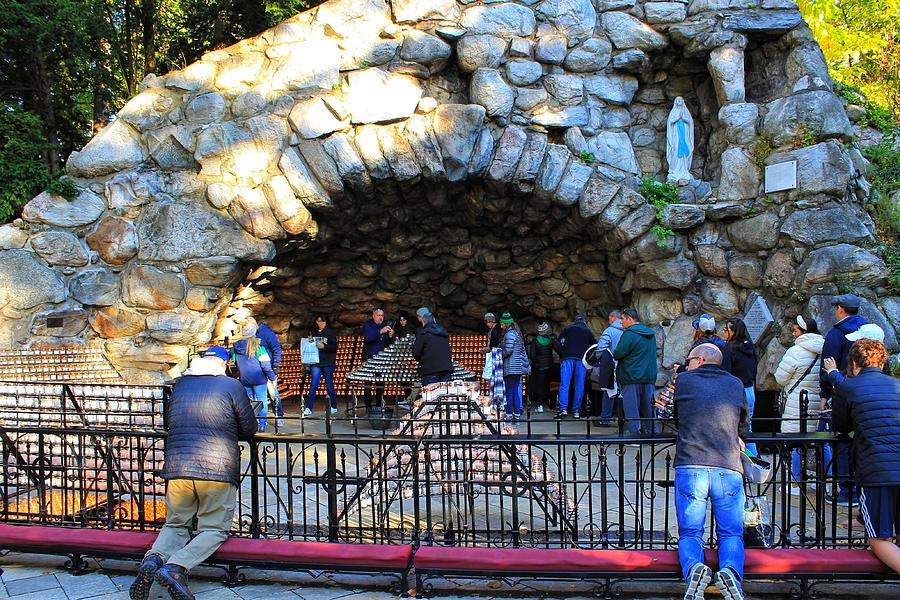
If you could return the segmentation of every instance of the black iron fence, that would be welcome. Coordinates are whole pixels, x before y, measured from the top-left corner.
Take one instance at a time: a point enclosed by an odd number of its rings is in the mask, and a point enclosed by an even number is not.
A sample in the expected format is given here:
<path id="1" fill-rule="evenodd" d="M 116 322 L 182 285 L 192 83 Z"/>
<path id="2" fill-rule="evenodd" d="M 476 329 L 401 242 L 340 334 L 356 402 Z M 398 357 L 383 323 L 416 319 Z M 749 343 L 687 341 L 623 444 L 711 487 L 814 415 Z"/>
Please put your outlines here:
<path id="1" fill-rule="evenodd" d="M 415 435 L 415 425 L 397 435 L 344 435 L 333 430 L 313 435 L 262 435 L 241 444 L 242 475 L 234 527 L 234 535 L 297 540 L 508 547 L 674 549 L 677 542 L 674 479 L 674 435 L 662 433 L 651 436 L 537 434 L 501 426 L 475 430 L 456 414 L 455 421 L 439 420 L 441 435 Z M 165 520 L 164 483 L 160 478 L 164 454 L 164 432 L 102 429 L 8 427 L 4 429 L 0 481 L 0 521 L 114 529 L 157 530 Z M 770 484 L 748 486 L 748 494 L 763 496 L 777 547 L 838 548 L 865 546 L 865 533 L 854 508 L 828 502 L 840 484 L 824 459 L 831 434 L 802 433 L 754 438 L 765 459 L 773 463 L 774 475 Z M 796 483 L 791 476 L 792 450 L 802 467 Z"/>

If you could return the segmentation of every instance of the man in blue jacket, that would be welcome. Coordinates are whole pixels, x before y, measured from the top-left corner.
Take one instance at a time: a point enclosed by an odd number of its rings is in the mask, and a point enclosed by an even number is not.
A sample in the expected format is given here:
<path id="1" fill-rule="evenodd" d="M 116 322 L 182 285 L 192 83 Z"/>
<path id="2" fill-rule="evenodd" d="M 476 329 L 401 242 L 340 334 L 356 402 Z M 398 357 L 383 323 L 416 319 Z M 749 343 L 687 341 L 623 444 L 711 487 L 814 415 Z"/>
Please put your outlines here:
<path id="1" fill-rule="evenodd" d="M 888 355 L 883 343 L 874 340 L 862 339 L 852 345 L 848 357 L 850 376 L 838 385 L 834 402 L 833 423 L 835 431 L 847 435 L 853 434 L 854 456 L 854 480 L 859 485 L 860 511 L 873 553 L 895 572 L 900 572 L 900 548 L 895 543 L 900 537 L 900 437 L 900 380 L 883 373 Z"/>
<path id="2" fill-rule="evenodd" d="M 821 358 L 823 366 L 827 359 L 833 359 L 839 371 L 844 372 L 847 367 L 847 360 L 852 342 L 845 337 L 868 322 L 858 314 L 861 302 L 860 298 L 852 294 L 843 294 L 832 298 L 831 303 L 835 308 L 836 323 L 825 337 Z M 835 443 L 833 452 L 834 460 L 833 470 L 840 487 L 839 493 L 833 497 L 826 498 L 839 503 L 853 506 L 858 505 L 858 499 L 854 491 L 854 487 L 849 475 L 849 443 Z M 820 400 L 827 405 L 833 405 L 835 398 L 841 394 L 835 391 L 824 367 L 820 371 Z M 831 430 L 830 419 L 826 416 L 822 423 L 825 430 Z"/>
<path id="3" fill-rule="evenodd" d="M 187 573 L 212 555 L 228 537 L 232 524 L 241 464 L 238 440 L 251 440 L 257 430 L 257 422 L 247 394 L 240 382 L 227 376 L 225 371 L 230 352 L 224 348 L 214 345 L 192 361 L 190 367 L 175 384 L 166 407 L 168 428 L 162 477 L 166 480 L 166 522 L 155 542 L 142 561 L 138 574 L 129 591 L 131 600 L 147 600 L 154 579 L 167 590 L 172 598 L 180 600 L 194 598 L 188 587 Z M 197 518 L 197 534 L 191 539 L 191 525 Z"/>
<path id="4" fill-rule="evenodd" d="M 388 324 L 384 324 L 384 309 L 377 307 L 371 312 L 371 318 L 363 324 L 363 336 L 364 340 L 362 360 L 366 361 L 378 354 L 391 344 L 394 338 L 393 328 Z M 384 384 L 367 382 L 364 388 L 364 400 L 367 412 L 371 411 L 373 404 L 373 387 L 374 389 L 375 401 L 380 407 L 383 401 L 384 389 Z"/>
<path id="5" fill-rule="evenodd" d="M 594 335 L 587 326 L 587 317 L 583 314 L 579 314 L 573 323 L 564 329 L 560 335 L 559 341 L 562 349 L 560 371 L 559 405 L 560 411 L 558 416 L 566 416 L 571 408 L 575 419 L 579 419 L 581 414 L 586 374 L 586 370 L 582 362 L 582 358 L 587 350 L 594 342 Z M 570 386 L 574 376 L 574 399 L 570 391 Z"/>
<path id="6" fill-rule="evenodd" d="M 629 433 L 655 432 L 655 421 L 653 411 L 653 400 L 658 370 L 656 351 L 656 339 L 654 331 L 642 323 L 636 310 L 632 308 L 627 308 L 622 311 L 621 321 L 624 331 L 612 355 L 617 362 L 616 372 L 622 400 L 626 428 Z"/>

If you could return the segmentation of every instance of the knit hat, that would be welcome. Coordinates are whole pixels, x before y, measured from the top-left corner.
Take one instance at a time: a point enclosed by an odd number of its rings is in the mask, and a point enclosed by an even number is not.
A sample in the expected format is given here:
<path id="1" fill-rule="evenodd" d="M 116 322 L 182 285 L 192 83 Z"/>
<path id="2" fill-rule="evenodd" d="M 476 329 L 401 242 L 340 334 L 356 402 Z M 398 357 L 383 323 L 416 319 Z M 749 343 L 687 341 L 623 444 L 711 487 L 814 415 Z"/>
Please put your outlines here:
<path id="1" fill-rule="evenodd" d="M 404 319 L 408 321 L 409 319 L 409 315 L 408 311 L 402 310 L 398 312 L 398 319 Z"/>
<path id="2" fill-rule="evenodd" d="M 514 323 L 514 321 L 511 315 L 508 311 L 504 311 L 501 315 L 500 319 L 500 323 L 509 325 Z"/>
<path id="3" fill-rule="evenodd" d="M 248 324 L 242 327 L 241 334 L 241 338 L 251 338 L 256 336 L 258 328 L 256 324 Z"/>
<path id="4" fill-rule="evenodd" d="M 539 325 L 537 330 L 539 335 L 546 335 L 550 334 L 551 330 L 551 327 L 549 323 L 545 322 L 544 322 Z"/>
<path id="5" fill-rule="evenodd" d="M 416 311 L 417 316 L 422 318 L 423 320 L 427 320 L 431 318 L 431 313 L 428 308 L 423 306 Z"/>
<path id="6" fill-rule="evenodd" d="M 203 352 L 202 357 L 211 357 L 220 359 L 226 362 L 230 359 L 230 353 L 226 348 L 219 346 L 212 346 Z"/>
<path id="7" fill-rule="evenodd" d="M 488 313 L 485 313 L 483 319 L 486 323 L 489 322 L 497 322 L 497 319 L 494 313 L 490 312 L 486 312 Z"/>
<path id="8" fill-rule="evenodd" d="M 693 321 L 693 329 L 705 332 L 711 332 L 716 330 L 716 324 L 714 319 L 711 315 L 703 313 L 699 318 Z"/>

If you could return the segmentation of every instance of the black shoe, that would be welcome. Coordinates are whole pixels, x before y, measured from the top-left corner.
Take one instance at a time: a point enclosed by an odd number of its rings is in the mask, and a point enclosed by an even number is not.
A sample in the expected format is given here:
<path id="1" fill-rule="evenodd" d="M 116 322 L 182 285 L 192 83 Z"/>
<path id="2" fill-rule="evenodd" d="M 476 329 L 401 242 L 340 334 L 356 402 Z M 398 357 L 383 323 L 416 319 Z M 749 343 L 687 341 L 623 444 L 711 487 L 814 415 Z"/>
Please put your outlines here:
<path id="1" fill-rule="evenodd" d="M 715 577 L 716 585 L 726 600 L 745 600 L 743 592 L 741 588 L 740 581 L 733 571 L 729 567 L 717 572 Z"/>
<path id="2" fill-rule="evenodd" d="M 149 553 L 143 559 L 141 563 L 136 577 L 129 589 L 129 596 L 131 600 L 147 600 L 156 572 L 165 564 L 165 560 L 160 554 L 154 553 Z"/>
<path id="3" fill-rule="evenodd" d="M 155 578 L 158 583 L 167 591 L 173 600 L 195 600 L 194 596 L 190 591 L 188 587 L 188 571 L 182 567 L 171 563 L 167 563 L 157 571 Z"/>
<path id="4" fill-rule="evenodd" d="M 693 566 L 689 572 L 686 584 L 686 589 L 683 600 L 704 600 L 705 596 L 705 591 L 712 578 L 712 572 L 710 568 L 704 564 L 698 563 Z"/>

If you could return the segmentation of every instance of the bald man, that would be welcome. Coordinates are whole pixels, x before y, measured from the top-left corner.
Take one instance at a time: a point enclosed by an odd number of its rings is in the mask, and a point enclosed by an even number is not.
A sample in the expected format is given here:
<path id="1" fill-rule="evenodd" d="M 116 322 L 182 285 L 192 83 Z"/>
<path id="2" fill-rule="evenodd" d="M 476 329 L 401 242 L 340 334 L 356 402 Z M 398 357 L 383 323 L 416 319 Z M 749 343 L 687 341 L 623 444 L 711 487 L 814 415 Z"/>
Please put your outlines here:
<path id="1" fill-rule="evenodd" d="M 715 574 L 716 585 L 727 600 L 744 600 L 741 584 L 744 568 L 743 520 L 744 494 L 741 455 L 743 443 L 739 438 L 748 434 L 748 405 L 742 382 L 722 368 L 722 353 L 713 343 L 698 345 L 690 353 L 686 363 L 686 370 L 676 380 L 674 399 L 674 417 L 678 429 L 675 459 L 676 510 L 679 536 L 679 557 L 686 584 L 685 600 L 702 600 L 707 586 L 713 578 L 712 569 L 703 563 L 707 501 L 711 502 L 716 524 L 720 570 Z"/>

